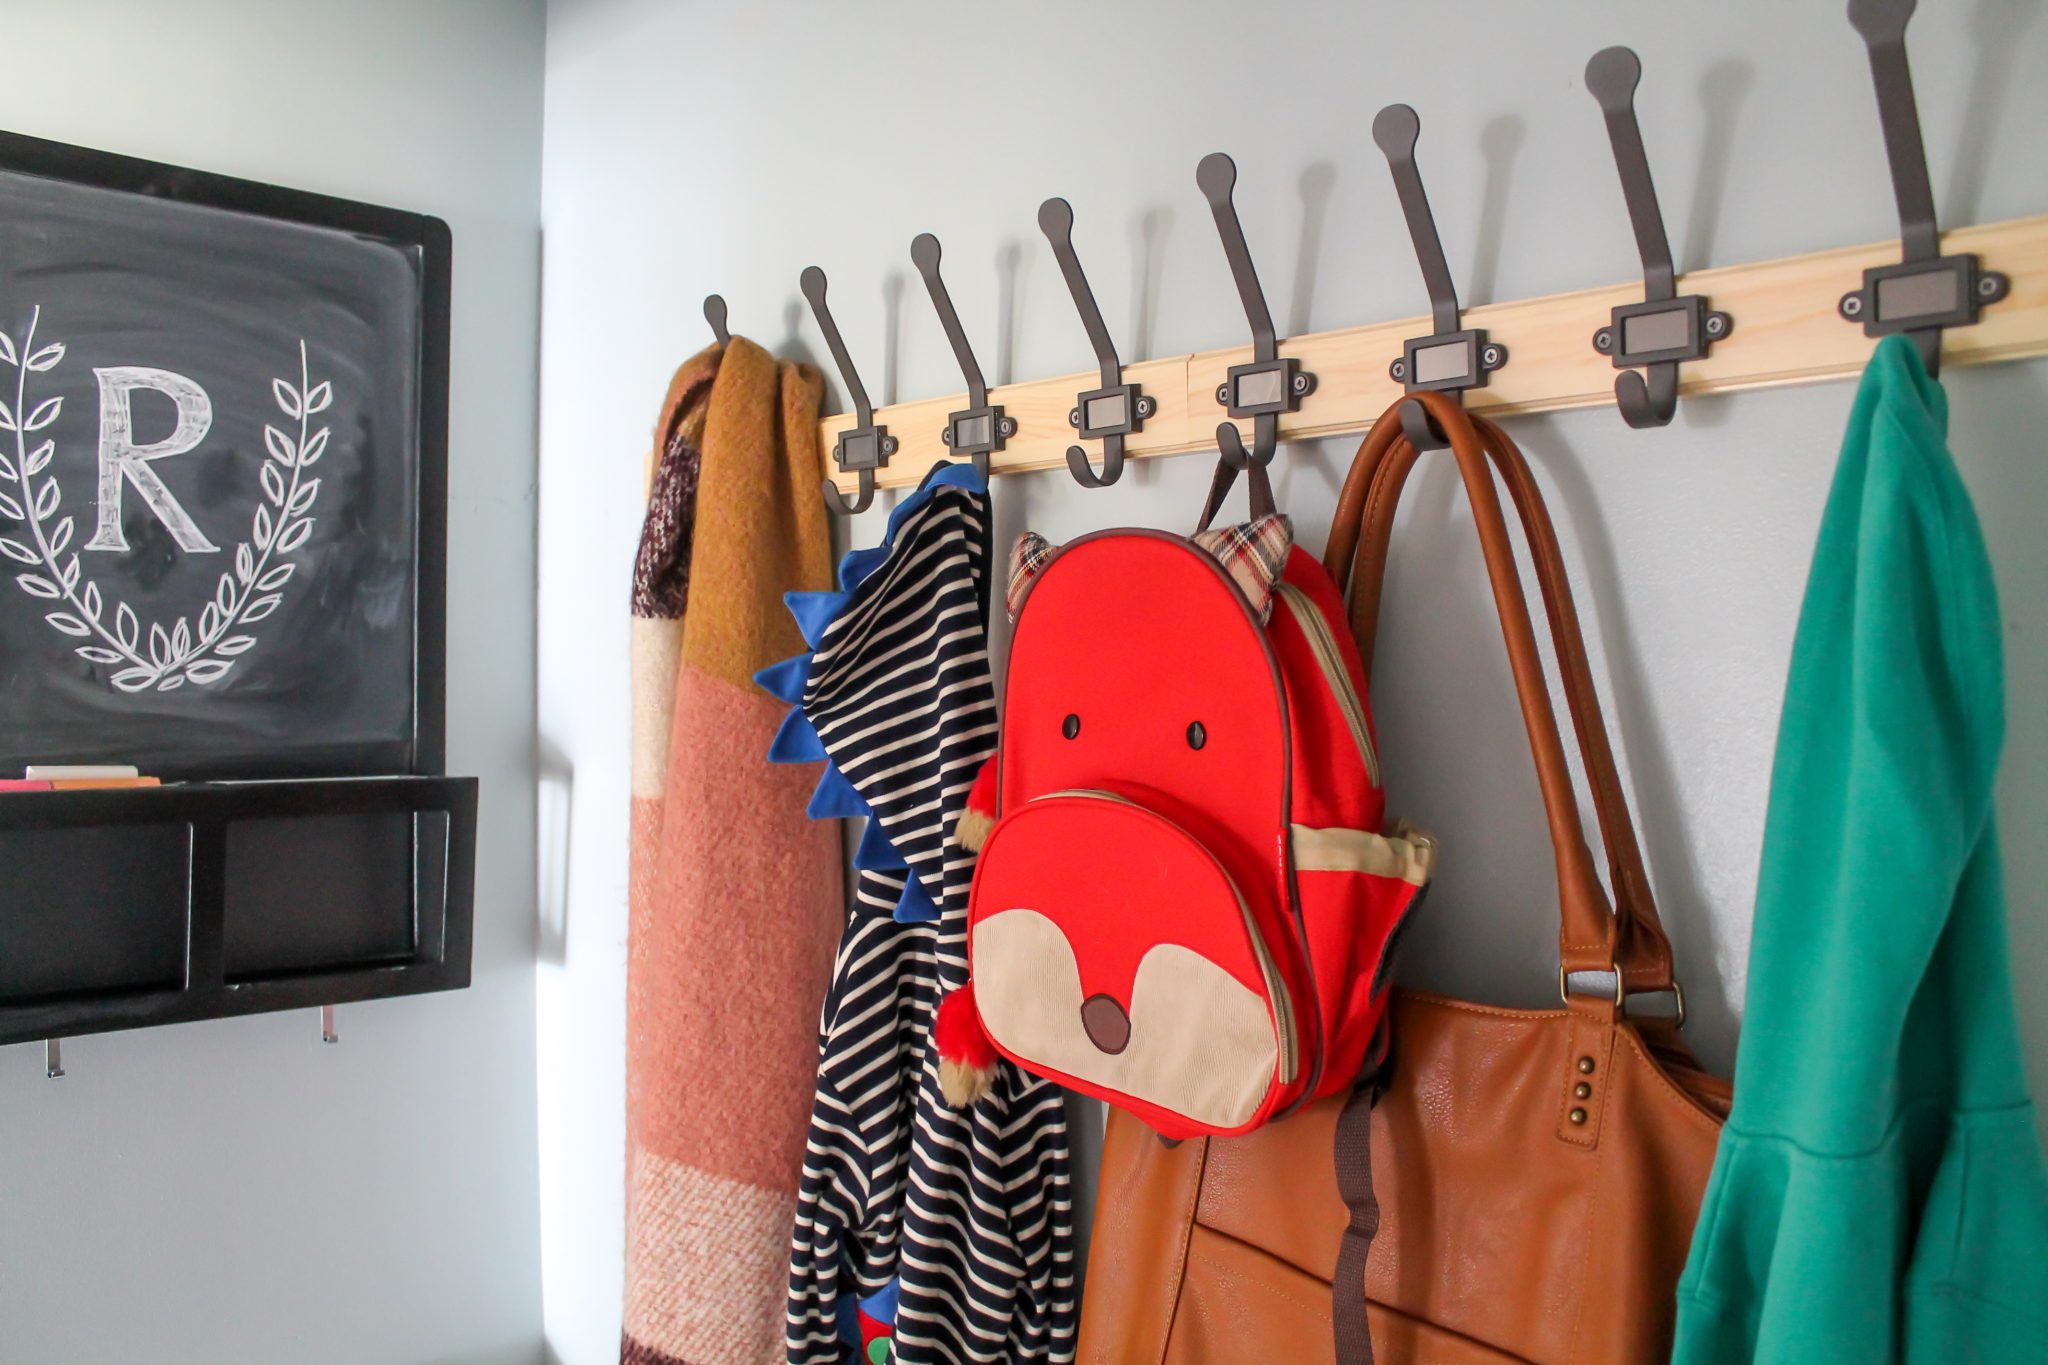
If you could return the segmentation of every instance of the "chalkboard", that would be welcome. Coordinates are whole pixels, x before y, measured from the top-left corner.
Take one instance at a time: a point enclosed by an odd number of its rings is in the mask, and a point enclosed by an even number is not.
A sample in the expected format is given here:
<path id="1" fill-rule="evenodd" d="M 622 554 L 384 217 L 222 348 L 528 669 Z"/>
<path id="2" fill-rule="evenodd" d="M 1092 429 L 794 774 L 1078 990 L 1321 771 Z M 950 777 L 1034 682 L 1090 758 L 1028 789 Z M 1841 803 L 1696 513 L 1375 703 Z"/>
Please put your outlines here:
<path id="1" fill-rule="evenodd" d="M 449 234 L 437 219 L 0 133 L 0 778 L 29 763 L 131 762 L 166 778 L 305 777 L 442 772 Z"/>

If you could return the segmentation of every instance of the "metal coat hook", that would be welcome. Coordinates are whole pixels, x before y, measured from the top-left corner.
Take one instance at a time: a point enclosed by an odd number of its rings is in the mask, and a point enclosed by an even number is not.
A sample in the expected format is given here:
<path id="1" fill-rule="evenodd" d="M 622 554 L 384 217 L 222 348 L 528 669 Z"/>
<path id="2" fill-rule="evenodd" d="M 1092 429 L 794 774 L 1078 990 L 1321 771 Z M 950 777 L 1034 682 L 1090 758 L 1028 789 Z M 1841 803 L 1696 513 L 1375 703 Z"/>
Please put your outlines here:
<path id="1" fill-rule="evenodd" d="M 1386 156 L 1431 301 L 1435 334 L 1406 341 L 1403 356 L 1389 365 L 1389 374 L 1409 392 L 1441 390 L 1462 398 L 1463 390 L 1486 385 L 1490 373 L 1508 362 L 1507 348 L 1488 339 L 1485 329 L 1462 329 L 1457 295 L 1413 153 L 1419 134 L 1419 117 L 1410 106 L 1395 103 L 1380 110 L 1373 123 L 1373 138 Z M 1404 403 L 1400 412 L 1404 433 L 1418 449 L 1441 449 L 1447 444 L 1419 403 Z"/>
<path id="2" fill-rule="evenodd" d="M 1124 437 L 1141 431 L 1145 420 L 1156 412 L 1156 400 L 1143 394 L 1141 386 L 1123 381 L 1121 362 L 1072 245 L 1073 213 L 1067 201 L 1054 197 L 1042 202 L 1037 219 L 1051 246 L 1097 358 L 1102 382 L 1100 388 L 1080 393 L 1067 418 L 1082 439 L 1103 441 L 1103 466 L 1098 476 L 1081 445 L 1068 447 L 1067 465 L 1077 481 L 1093 489 L 1117 483 L 1124 465 Z"/>
<path id="3" fill-rule="evenodd" d="M 1861 287 L 1842 296 L 1838 309 L 1845 319 L 1861 322 L 1868 337 L 1904 332 L 1912 337 L 1931 376 L 1939 372 L 1941 330 L 1977 323 L 1983 307 L 2006 298 L 2011 283 L 2004 273 L 1982 270 L 1974 253 L 1943 255 L 1905 40 L 1905 29 L 1916 8 L 1915 0 L 1850 0 L 1847 17 L 1866 43 L 1901 224 L 1902 263 L 1865 270 Z"/>
<path id="4" fill-rule="evenodd" d="M 703 312 L 718 345 L 722 348 L 730 344 L 730 336 L 727 324 L 727 305 L 722 296 L 714 293 L 706 296 L 703 303 Z"/>
<path id="5" fill-rule="evenodd" d="M 813 311 L 841 377 L 856 407 L 856 425 L 838 435 L 832 455 L 842 472 L 859 471 L 858 497 L 849 504 L 830 478 L 820 481 L 828 508 L 846 514 L 858 514 L 872 505 L 875 489 L 874 474 L 897 449 L 897 441 L 883 427 L 874 424 L 872 406 L 826 303 L 827 281 L 823 270 L 813 265 L 801 273 L 801 288 Z"/>
<path id="6" fill-rule="evenodd" d="M 1217 387 L 1216 398 L 1232 418 L 1254 418 L 1253 450 L 1246 452 L 1234 422 L 1220 423 L 1216 431 L 1223 460 L 1236 470 L 1269 464 L 1277 449 L 1278 415 L 1298 410 L 1302 401 L 1315 388 L 1315 376 L 1301 369 L 1299 359 L 1278 357 L 1275 329 L 1232 198 L 1236 177 L 1234 161 L 1221 151 L 1205 156 L 1197 167 L 1197 181 L 1209 205 L 1254 338 L 1254 361 L 1229 368 L 1225 383 Z"/>
<path id="7" fill-rule="evenodd" d="M 1615 381 L 1616 402 L 1626 422 L 1635 429 L 1660 427 L 1669 423 L 1677 408 L 1679 363 L 1704 358 L 1711 344 L 1729 335 L 1733 321 L 1727 313 L 1712 311 L 1704 294 L 1676 295 L 1673 259 L 1632 100 L 1642 73 L 1638 56 L 1625 46 L 1602 49 L 1588 62 L 1585 85 L 1602 108 L 1644 270 L 1645 302 L 1614 307 L 1609 325 L 1596 333 L 1592 345 L 1623 371 Z"/>
<path id="8" fill-rule="evenodd" d="M 59 1079 L 66 1075 L 61 1056 L 61 1040 L 56 1038 L 45 1039 L 46 1078 L 51 1079 Z"/>
<path id="9" fill-rule="evenodd" d="M 989 405 L 984 378 L 940 274 L 941 246 L 934 235 L 926 232 L 913 240 L 910 255 L 922 276 L 965 379 L 969 395 L 969 407 L 949 414 L 941 439 L 954 456 L 970 456 L 976 469 L 985 476 L 989 471 L 989 456 L 1003 449 L 1008 438 L 1016 433 L 1017 421 L 1004 415 L 1001 405 Z"/>

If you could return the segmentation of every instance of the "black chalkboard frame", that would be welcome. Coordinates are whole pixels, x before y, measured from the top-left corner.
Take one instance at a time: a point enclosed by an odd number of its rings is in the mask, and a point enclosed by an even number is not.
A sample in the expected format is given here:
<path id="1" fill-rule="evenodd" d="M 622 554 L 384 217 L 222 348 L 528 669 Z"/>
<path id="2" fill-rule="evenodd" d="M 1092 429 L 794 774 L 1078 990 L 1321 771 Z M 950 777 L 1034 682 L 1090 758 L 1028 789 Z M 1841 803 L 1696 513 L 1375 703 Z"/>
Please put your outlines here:
<path id="1" fill-rule="evenodd" d="M 0 130 L 0 170 L 356 234 L 418 250 L 421 263 L 418 375 L 416 582 L 410 774 L 428 776 L 445 773 L 446 623 L 449 392 L 452 298 L 452 234 L 444 221 L 434 216 L 163 163 Z M 0 776 L 17 775 L 26 764 L 48 756 L 0 754 Z M 261 776 L 290 777 L 282 770 Z"/>

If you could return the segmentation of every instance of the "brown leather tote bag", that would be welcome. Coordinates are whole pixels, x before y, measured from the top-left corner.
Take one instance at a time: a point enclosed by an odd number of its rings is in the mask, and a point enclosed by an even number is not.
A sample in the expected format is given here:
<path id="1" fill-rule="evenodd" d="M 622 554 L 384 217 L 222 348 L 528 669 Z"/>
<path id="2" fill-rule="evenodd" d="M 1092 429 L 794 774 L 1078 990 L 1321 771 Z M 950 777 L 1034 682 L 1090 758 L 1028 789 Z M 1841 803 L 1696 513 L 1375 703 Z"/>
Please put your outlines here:
<path id="1" fill-rule="evenodd" d="M 1549 821 L 1560 905 L 1560 1009 L 1516 1010 L 1397 990 L 1391 1011 L 1391 1053 L 1376 1108 L 1329 1099 L 1243 1138 L 1166 1145 L 1130 1115 L 1110 1113 L 1085 1294 L 1079 1359 L 1101 1365 L 1208 1365 L 1374 1359 L 1386 1365 L 1522 1362 L 1645 1365 L 1668 1358 L 1677 1284 L 1727 1108 L 1728 1084 L 1699 1070 L 1675 1035 L 1684 1009 L 1602 720 L 1554 530 L 1525 460 L 1501 430 L 1439 395 L 1415 398 L 1450 441 L 1475 517 Z M 1369 672 L 1394 506 L 1418 453 L 1402 434 L 1397 403 L 1368 434 L 1345 484 L 1325 563 L 1351 589 L 1352 623 Z M 1612 908 L 1589 849 L 1492 470 L 1497 469 L 1523 525 L 1608 860 Z M 1445 856 L 1480 856 L 1452 835 Z M 1356 1318 L 1368 1302 L 1370 1343 Z"/>

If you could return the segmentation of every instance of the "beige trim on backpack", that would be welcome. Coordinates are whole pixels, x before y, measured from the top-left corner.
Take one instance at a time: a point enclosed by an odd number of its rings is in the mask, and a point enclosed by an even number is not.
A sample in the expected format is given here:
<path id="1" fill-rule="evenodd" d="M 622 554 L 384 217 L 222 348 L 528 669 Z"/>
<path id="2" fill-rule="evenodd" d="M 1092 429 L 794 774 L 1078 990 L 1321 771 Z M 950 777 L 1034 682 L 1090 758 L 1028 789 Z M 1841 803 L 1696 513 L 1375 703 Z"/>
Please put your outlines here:
<path id="1" fill-rule="evenodd" d="M 1426 884 L 1433 870 L 1437 850 L 1434 838 L 1397 822 L 1392 833 L 1383 835 L 1355 829 L 1306 827 L 1298 824 L 1290 826 L 1296 871 L 1335 871 L 1394 877 L 1417 886 Z"/>

